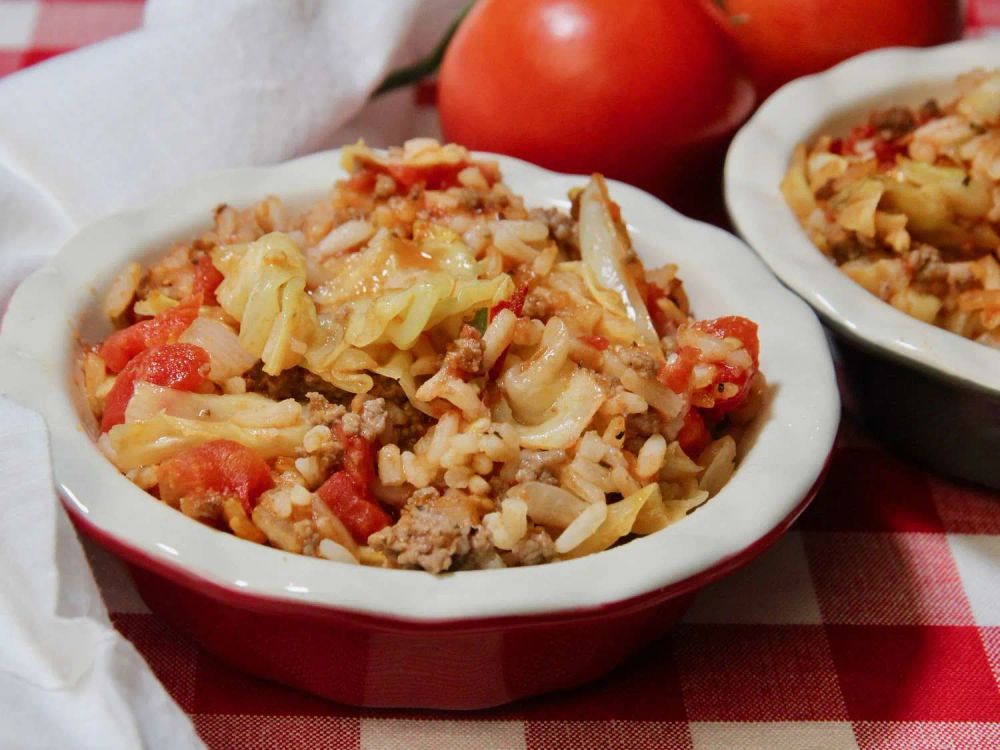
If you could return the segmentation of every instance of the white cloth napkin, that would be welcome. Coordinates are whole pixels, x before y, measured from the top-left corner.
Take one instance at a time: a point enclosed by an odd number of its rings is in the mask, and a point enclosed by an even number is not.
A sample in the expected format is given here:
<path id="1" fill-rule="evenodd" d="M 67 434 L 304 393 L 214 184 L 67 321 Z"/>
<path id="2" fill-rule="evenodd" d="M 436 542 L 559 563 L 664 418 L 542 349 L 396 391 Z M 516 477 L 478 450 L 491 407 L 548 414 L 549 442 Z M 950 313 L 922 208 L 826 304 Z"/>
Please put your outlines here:
<path id="1" fill-rule="evenodd" d="M 371 144 L 389 144 L 434 127 L 416 111 L 407 92 L 387 96 L 366 107 L 365 100 L 387 71 L 428 51 L 463 4 L 462 0 L 286 0 L 213 0 L 150 0 L 143 29 L 56 59 L 0 81 L 0 310 L 4 310 L 14 287 L 83 224 L 215 169 L 279 161 L 365 136 Z M 201 748 L 191 723 L 159 684 L 132 646 L 113 629 L 80 545 L 54 494 L 44 425 L 37 415 L 0 397 L 0 669 L 0 748 Z"/>

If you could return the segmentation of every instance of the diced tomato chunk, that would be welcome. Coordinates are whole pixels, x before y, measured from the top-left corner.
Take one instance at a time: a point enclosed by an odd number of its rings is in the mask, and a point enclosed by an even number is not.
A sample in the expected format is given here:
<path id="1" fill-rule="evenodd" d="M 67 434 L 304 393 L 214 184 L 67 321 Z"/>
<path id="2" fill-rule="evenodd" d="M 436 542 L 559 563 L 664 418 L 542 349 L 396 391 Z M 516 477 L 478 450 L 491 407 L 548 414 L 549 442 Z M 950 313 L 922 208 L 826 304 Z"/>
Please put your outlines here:
<path id="1" fill-rule="evenodd" d="M 316 493 L 338 517 L 359 544 L 366 543 L 368 536 L 391 523 L 391 519 L 372 495 L 370 489 L 375 477 L 375 447 L 361 435 L 348 435 L 338 426 L 337 435 L 344 447 L 343 468 L 329 477 Z"/>
<path id="2" fill-rule="evenodd" d="M 842 152 L 846 154 L 854 154 L 857 142 L 867 140 L 876 136 L 877 132 L 874 126 L 869 123 L 864 124 L 853 127 L 848 136 L 842 141 Z"/>
<path id="3" fill-rule="evenodd" d="M 522 284 L 509 299 L 500 301 L 491 307 L 488 320 L 492 321 L 502 310 L 507 309 L 511 310 L 516 316 L 520 317 L 523 313 L 523 308 L 528 291 L 528 284 Z"/>
<path id="4" fill-rule="evenodd" d="M 100 346 L 99 353 L 111 372 L 118 373 L 137 355 L 154 346 L 176 340 L 197 316 L 204 296 L 197 292 L 172 308 L 149 320 L 144 320 L 114 332 Z"/>
<path id="5" fill-rule="evenodd" d="M 181 390 L 190 391 L 199 387 L 204 382 L 211 360 L 206 350 L 191 344 L 177 343 L 158 346 L 141 353 L 130 360 L 117 376 L 115 382 L 106 398 L 101 423 L 102 432 L 124 422 L 127 405 L 134 392 L 137 380 Z"/>
<path id="6" fill-rule="evenodd" d="M 658 376 L 659 380 L 676 393 L 683 393 L 687 391 L 693 368 L 697 364 L 699 356 L 699 350 L 693 347 L 687 346 L 681 348 L 662 365 Z"/>
<path id="7" fill-rule="evenodd" d="M 366 193 L 370 192 L 374 189 L 377 173 L 369 168 L 363 168 L 352 174 L 350 178 L 346 181 L 346 185 L 351 189 L 359 192 Z"/>
<path id="8" fill-rule="evenodd" d="M 365 544 L 370 535 L 391 524 L 391 518 L 371 495 L 367 487 L 360 487 L 351 476 L 351 470 L 345 468 L 331 475 L 317 491 L 318 495 L 340 520 L 358 544 Z"/>
<path id="9" fill-rule="evenodd" d="M 375 479 L 375 455 L 374 446 L 360 434 L 347 435 L 339 425 L 336 433 L 344 447 L 343 468 L 359 488 L 367 489 Z"/>
<path id="10" fill-rule="evenodd" d="M 196 264 L 195 277 L 193 289 L 194 293 L 203 295 L 204 304 L 213 305 L 218 304 L 214 292 L 224 279 L 223 275 L 214 265 L 210 258 L 207 254 L 202 256 Z"/>
<path id="11" fill-rule="evenodd" d="M 265 460 L 254 451 L 239 443 L 229 440 L 213 440 L 185 450 L 162 463 L 157 470 L 160 498 L 171 504 L 176 504 L 182 497 L 215 493 L 238 499 L 249 516 L 260 495 L 274 486 L 269 468 Z"/>
<path id="12" fill-rule="evenodd" d="M 709 408 L 704 415 L 716 421 L 740 406 L 749 395 L 752 379 L 758 368 L 759 342 L 757 324 L 741 316 L 727 316 L 712 320 L 699 321 L 693 325 L 694 329 L 722 339 L 737 338 L 751 359 L 751 365 L 747 367 L 736 366 L 723 362 L 711 362 L 717 372 L 711 383 L 691 394 L 696 406 Z M 697 347 L 683 346 L 661 367 L 658 377 L 667 387 L 679 394 L 688 391 L 692 372 L 701 359 L 701 352 Z M 736 394 L 722 395 L 732 390 L 724 387 L 729 383 L 738 387 Z"/>
<path id="13" fill-rule="evenodd" d="M 898 144 L 894 141 L 879 139 L 874 146 L 874 150 L 879 165 L 894 164 L 898 155 L 906 153 L 906 147 Z"/>
<path id="14" fill-rule="evenodd" d="M 712 440 L 711 435 L 708 430 L 703 416 L 697 409 L 691 408 L 685 417 L 683 425 L 677 437 L 680 446 L 688 456 L 696 459 Z"/>
<path id="15" fill-rule="evenodd" d="M 500 301 L 491 307 L 489 311 L 489 321 L 492 321 L 503 309 L 510 309 L 518 318 L 522 315 L 525 301 L 529 288 L 527 284 L 522 284 L 509 299 Z M 505 349 L 497 358 L 487 374 L 488 380 L 496 380 L 499 376 L 501 372 L 506 358 L 507 350 Z"/>
<path id="16" fill-rule="evenodd" d="M 607 349 L 610 343 L 605 337 L 598 335 L 584 335 L 579 337 L 582 342 L 600 351 L 603 351 Z"/>
<path id="17" fill-rule="evenodd" d="M 391 176 L 406 190 L 417 184 L 422 183 L 427 190 L 442 190 L 459 185 L 458 174 L 469 165 L 465 160 L 456 163 L 436 164 L 421 166 L 389 164 L 384 167 L 385 171 Z"/>
<path id="18" fill-rule="evenodd" d="M 715 319 L 700 321 L 693 326 L 699 330 L 723 338 L 738 338 L 751 357 L 754 367 L 758 366 L 759 347 L 758 328 L 757 324 L 743 316 L 726 316 Z"/>
<path id="19" fill-rule="evenodd" d="M 721 338 L 737 338 L 751 358 L 752 364 L 749 368 L 735 366 L 727 364 L 716 364 L 717 374 L 705 391 L 714 401 L 714 405 L 708 415 L 714 419 L 720 419 L 726 414 L 736 409 L 744 403 L 750 392 L 752 379 L 758 368 L 759 362 L 759 341 L 757 324 L 744 317 L 736 316 L 727 316 L 712 320 L 701 321 L 695 324 L 696 329 Z M 719 396 L 718 390 L 726 384 L 735 384 L 739 390 L 733 395 L 723 398 Z"/>

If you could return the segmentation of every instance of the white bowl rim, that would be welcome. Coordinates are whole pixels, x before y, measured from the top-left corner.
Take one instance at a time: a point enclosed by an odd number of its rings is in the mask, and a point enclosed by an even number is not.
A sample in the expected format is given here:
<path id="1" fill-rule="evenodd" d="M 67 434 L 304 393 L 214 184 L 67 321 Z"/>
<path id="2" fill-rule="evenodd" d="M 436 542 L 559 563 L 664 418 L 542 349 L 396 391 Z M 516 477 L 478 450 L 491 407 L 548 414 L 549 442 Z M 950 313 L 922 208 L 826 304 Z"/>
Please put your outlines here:
<path id="1" fill-rule="evenodd" d="M 874 99 L 893 104 L 893 93 L 923 83 L 942 83 L 978 66 L 1000 65 L 1000 39 L 982 38 L 929 48 L 889 48 L 858 55 L 823 72 L 795 80 L 773 93 L 736 135 L 726 156 L 724 182 L 726 207 L 736 229 L 787 286 L 808 302 L 827 324 L 863 346 L 891 356 L 932 375 L 995 394 L 1000 393 L 1000 352 L 916 319 L 879 300 L 843 274 L 813 245 L 779 192 L 779 184 L 796 145 L 813 137 L 824 122 L 841 112 Z"/>
<path id="2" fill-rule="evenodd" d="M 670 528 L 597 555 L 537 567 L 463 572 L 441 576 L 333 563 L 249 543 L 194 522 L 134 486 L 105 459 L 82 426 L 74 401 L 79 396 L 69 377 L 78 350 L 71 345 L 79 318 L 95 302 L 95 286 L 106 282 L 143 247 L 164 246 L 163 236 L 176 235 L 184 222 L 196 222 L 221 201 L 244 205 L 271 193 L 293 197 L 296 191 L 322 194 L 341 173 L 338 149 L 271 166 L 232 170 L 205 176 L 142 207 L 113 215 L 86 226 L 15 291 L 0 332 L 0 392 L 42 413 L 48 425 L 56 487 L 73 510 L 102 532 L 147 557 L 233 592 L 412 622 L 431 622 L 548 614 L 610 605 L 684 581 L 746 551 L 782 524 L 812 491 L 832 451 L 841 409 L 831 360 L 820 324 L 807 306 L 782 287 L 741 241 L 721 229 L 687 219 L 639 189 L 610 180 L 608 186 L 630 224 L 637 247 L 674 245 L 683 277 L 711 278 L 710 294 L 719 296 L 715 314 L 744 314 L 761 323 L 761 367 L 776 386 L 766 420 L 730 483 L 705 506 Z M 509 186 L 532 201 L 565 204 L 566 190 L 587 178 L 553 173 L 517 159 L 491 154 L 476 155 L 498 161 Z"/>

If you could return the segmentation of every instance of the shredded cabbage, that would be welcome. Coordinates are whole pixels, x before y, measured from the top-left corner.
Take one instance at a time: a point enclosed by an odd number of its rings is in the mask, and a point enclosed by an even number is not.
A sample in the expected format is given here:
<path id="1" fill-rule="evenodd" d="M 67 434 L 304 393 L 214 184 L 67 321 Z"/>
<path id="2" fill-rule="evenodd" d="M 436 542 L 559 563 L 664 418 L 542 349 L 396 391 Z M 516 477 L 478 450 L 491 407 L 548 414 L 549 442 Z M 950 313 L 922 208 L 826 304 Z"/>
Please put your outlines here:
<path id="1" fill-rule="evenodd" d="M 565 558 L 574 558 L 605 550 L 622 537 L 630 533 L 639 513 L 648 502 L 659 497 L 660 491 L 658 484 L 652 483 L 623 499 L 608 506 L 606 518 L 599 528 L 588 538 L 565 554 Z"/>
<path id="2" fill-rule="evenodd" d="M 546 415 L 546 419 L 535 425 L 515 424 L 523 447 L 550 450 L 567 448 L 580 437 L 604 401 L 605 395 L 603 388 L 589 371 L 579 368 L 574 371 L 565 388 Z"/>
<path id="3" fill-rule="evenodd" d="M 281 428 L 245 428 L 232 423 L 173 417 L 162 412 L 144 421 L 116 425 L 107 433 L 115 464 L 123 471 L 157 464 L 186 449 L 211 440 L 226 439 L 241 443 L 267 459 L 283 456 L 294 456 L 310 426 L 303 424 Z"/>
<path id="4" fill-rule="evenodd" d="M 250 393 L 225 395 L 203 394 L 177 390 L 140 381 L 136 385 L 134 393 L 128 404 L 124 417 L 127 423 L 146 421 L 162 413 L 175 417 L 213 422 L 230 422 L 241 427 L 267 427 L 278 428 L 295 426 L 302 423 L 302 406 L 291 398 L 278 402 L 259 394 Z"/>
<path id="5" fill-rule="evenodd" d="M 316 332 L 317 318 L 314 303 L 306 291 L 306 261 L 300 250 L 287 235 L 275 231 L 242 248 L 226 247 L 213 252 L 213 261 L 225 277 L 215 293 L 223 309 L 241 323 L 239 341 L 246 351 L 262 360 L 264 373 L 274 375 L 301 362 Z"/>
<path id="6" fill-rule="evenodd" d="M 626 265 L 627 231 L 620 221 L 615 220 L 606 186 L 602 177 L 596 173 L 582 193 L 579 202 L 579 241 L 582 261 L 590 268 L 601 285 L 618 294 L 625 308 L 628 317 L 635 323 L 637 339 L 659 351 L 659 340 L 641 295 Z"/>

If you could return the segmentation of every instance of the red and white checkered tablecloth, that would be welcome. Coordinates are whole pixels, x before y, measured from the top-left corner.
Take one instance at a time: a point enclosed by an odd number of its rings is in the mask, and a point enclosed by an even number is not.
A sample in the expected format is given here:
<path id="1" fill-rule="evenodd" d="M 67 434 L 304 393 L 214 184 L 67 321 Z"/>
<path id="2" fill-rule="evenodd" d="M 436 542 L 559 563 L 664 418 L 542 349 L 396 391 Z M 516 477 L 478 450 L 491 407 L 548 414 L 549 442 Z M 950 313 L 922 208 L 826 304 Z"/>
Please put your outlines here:
<path id="1" fill-rule="evenodd" d="M 718 748 L 983 750 L 1000 748 L 1000 495 L 937 478 L 852 434 L 843 438 L 824 490 L 796 526 L 765 555 L 702 593 L 682 623 L 604 680 L 570 693 L 537 698 L 494 710 L 460 714 L 363 710 L 342 706 L 239 674 L 207 655 L 150 614 L 136 594 L 122 567 L 102 550 L 87 548 L 116 626 L 136 645 L 211 748 L 363 748 L 367 750 L 440 750 L 478 748 L 541 750 Z M 0 76 L 57 54 L 139 26 L 143 0 L 3 0 L 0 4 Z M 969 0 L 970 34 L 986 33 L 1000 25 L 1000 0 Z"/>

